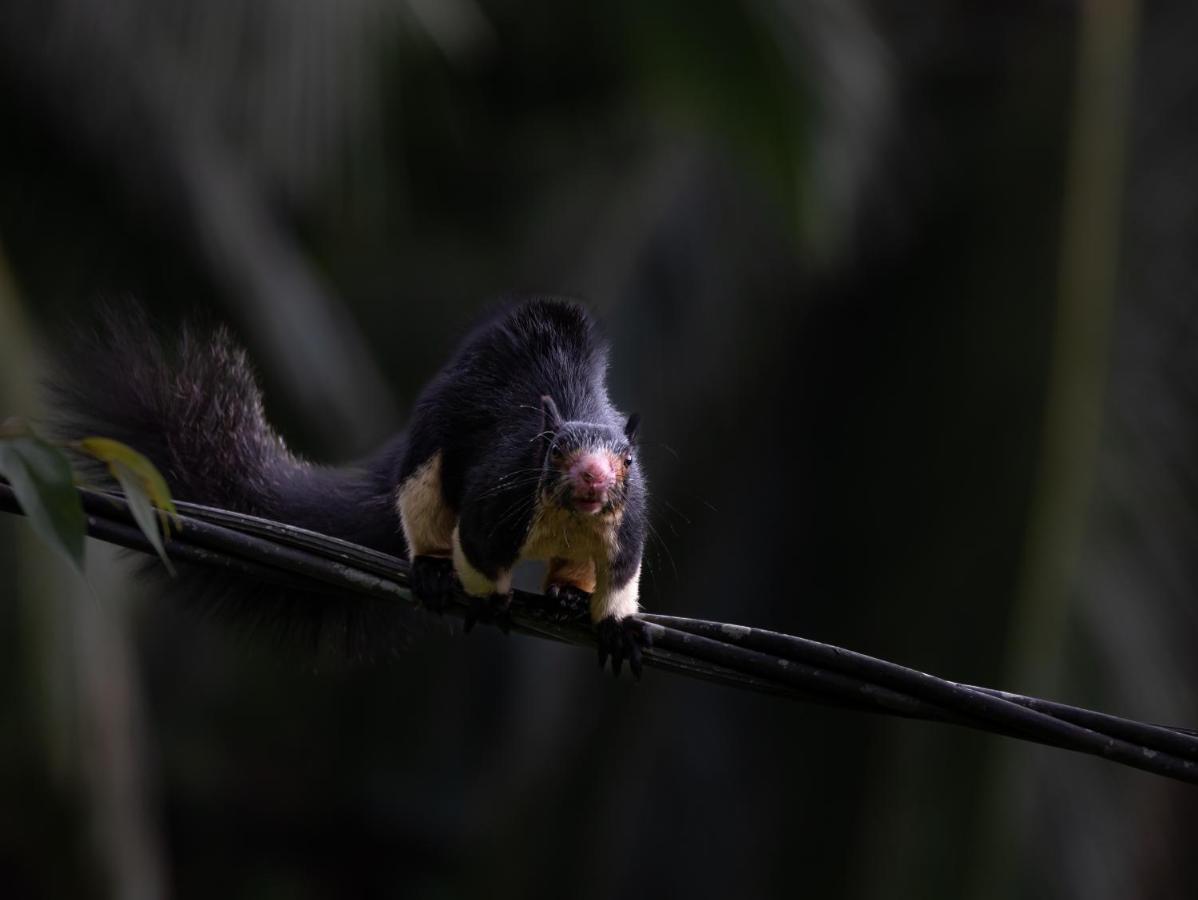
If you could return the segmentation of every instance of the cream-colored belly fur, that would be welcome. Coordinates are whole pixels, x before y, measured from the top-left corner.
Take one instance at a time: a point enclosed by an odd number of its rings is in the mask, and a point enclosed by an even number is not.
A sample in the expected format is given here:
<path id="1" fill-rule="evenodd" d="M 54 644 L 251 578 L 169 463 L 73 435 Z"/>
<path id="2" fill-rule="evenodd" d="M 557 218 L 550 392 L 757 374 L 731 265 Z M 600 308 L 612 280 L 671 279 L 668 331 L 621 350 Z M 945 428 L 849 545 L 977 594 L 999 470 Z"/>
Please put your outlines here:
<path id="1" fill-rule="evenodd" d="M 540 505 L 521 551 L 521 558 L 551 561 L 546 583 L 568 583 L 591 593 L 590 611 L 592 620 L 596 622 L 613 615 L 621 619 L 639 611 L 639 565 L 628 583 L 617 588 L 610 583 L 610 562 L 618 552 L 619 515 L 601 517 L 581 517 L 568 509 Z"/>
<path id="2" fill-rule="evenodd" d="M 584 518 L 564 508 L 543 506 L 539 505 L 520 553 L 521 558 L 540 560 L 557 558 L 579 562 L 590 560 L 607 560 L 615 556 L 619 516 L 591 517 Z"/>
<path id="3" fill-rule="evenodd" d="M 456 523 L 456 516 L 444 502 L 441 486 L 442 457 L 439 451 L 399 486 L 397 494 L 397 505 L 410 556 L 450 556 L 452 552 L 452 537 Z"/>
<path id="4" fill-rule="evenodd" d="M 519 554 L 520 559 L 545 560 L 551 562 L 547 581 L 572 584 L 591 593 L 591 617 L 596 622 L 612 614 L 620 618 L 637 613 L 640 568 L 626 585 L 614 590 L 609 581 L 609 563 L 617 553 L 619 516 L 581 517 L 568 509 L 539 505 Z M 442 458 L 439 451 L 402 484 L 397 492 L 397 505 L 410 556 L 447 556 L 453 558 L 455 571 L 468 595 L 479 596 L 510 592 L 511 570 L 501 571 L 494 581 L 473 567 L 462 551 L 457 528 L 457 517 L 445 503 L 441 489 Z"/>

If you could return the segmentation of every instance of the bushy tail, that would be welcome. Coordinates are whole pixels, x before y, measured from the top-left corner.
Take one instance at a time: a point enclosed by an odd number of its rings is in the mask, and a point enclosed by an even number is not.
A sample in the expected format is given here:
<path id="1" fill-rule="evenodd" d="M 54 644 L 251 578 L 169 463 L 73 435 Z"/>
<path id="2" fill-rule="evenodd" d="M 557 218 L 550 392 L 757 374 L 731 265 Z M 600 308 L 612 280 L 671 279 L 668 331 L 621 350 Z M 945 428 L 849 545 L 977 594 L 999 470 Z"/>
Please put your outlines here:
<path id="1" fill-rule="evenodd" d="M 66 350 L 50 383 L 56 432 L 66 440 L 92 435 L 118 439 L 148 457 L 164 476 L 175 499 L 195 502 L 293 524 L 403 557 L 405 550 L 394 501 L 394 479 L 402 446 L 399 438 L 359 467 L 333 468 L 313 465 L 294 456 L 266 420 L 260 390 L 246 354 L 225 328 L 183 327 L 175 341 L 164 341 L 140 306 L 131 303 L 102 308 L 93 327 L 76 338 Z M 331 630 L 345 634 L 360 631 L 362 614 L 379 615 L 361 597 L 334 597 L 323 591 L 297 593 L 212 572 L 184 571 L 176 586 L 212 608 L 254 621 L 271 621 L 286 631 L 309 630 L 314 640 Z"/>
<path id="2" fill-rule="evenodd" d="M 264 419 L 261 395 L 245 355 L 222 327 L 201 339 L 191 326 L 182 330 L 173 355 L 150 326 L 143 308 L 131 305 L 104 308 L 93 332 L 80 334 L 63 356 L 51 388 L 55 398 L 56 426 L 67 437 L 99 435 L 119 440 L 142 452 L 159 468 L 177 498 L 274 518 L 281 512 L 280 477 L 300 466 Z"/>

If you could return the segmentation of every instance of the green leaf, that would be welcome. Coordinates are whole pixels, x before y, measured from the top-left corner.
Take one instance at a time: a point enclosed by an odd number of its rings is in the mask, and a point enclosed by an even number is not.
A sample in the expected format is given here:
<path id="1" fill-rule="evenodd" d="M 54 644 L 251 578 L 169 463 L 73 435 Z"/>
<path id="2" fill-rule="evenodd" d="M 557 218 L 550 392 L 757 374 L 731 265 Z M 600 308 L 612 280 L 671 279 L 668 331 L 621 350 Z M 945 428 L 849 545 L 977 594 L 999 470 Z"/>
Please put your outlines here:
<path id="1" fill-rule="evenodd" d="M 177 523 L 177 512 L 165 480 L 151 462 L 144 456 L 121 442 L 101 437 L 89 437 L 78 442 L 77 449 L 105 463 L 113 476 L 119 482 L 135 521 L 151 544 L 170 573 L 174 576 L 174 570 L 165 552 L 163 537 L 169 538 L 170 525 L 173 517 Z"/>
<path id="2" fill-rule="evenodd" d="M 172 576 L 176 573 L 165 552 L 154 505 L 144 486 L 144 479 L 126 464 L 118 460 L 109 463 L 109 468 L 120 484 L 131 512 L 136 523 L 147 538 Z M 168 532 L 167 518 L 162 519 L 162 533 Z"/>
<path id="3" fill-rule="evenodd" d="M 72 470 L 68 459 L 62 451 L 26 430 L 23 434 L 7 422 L 4 434 L 0 439 L 0 474 L 7 478 L 21 507 L 35 531 L 43 540 L 64 554 L 80 574 L 84 566 L 86 522 L 79 495 L 74 485 Z"/>

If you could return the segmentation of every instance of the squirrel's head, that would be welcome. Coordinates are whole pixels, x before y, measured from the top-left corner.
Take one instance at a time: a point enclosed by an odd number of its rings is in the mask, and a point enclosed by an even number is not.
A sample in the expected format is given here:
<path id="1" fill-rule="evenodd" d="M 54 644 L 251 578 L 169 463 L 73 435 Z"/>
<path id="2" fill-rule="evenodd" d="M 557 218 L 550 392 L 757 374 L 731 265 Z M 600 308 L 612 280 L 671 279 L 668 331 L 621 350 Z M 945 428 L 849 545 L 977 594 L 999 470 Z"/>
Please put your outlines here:
<path id="1" fill-rule="evenodd" d="M 614 515 L 622 509 L 628 496 L 629 480 L 636 465 L 636 435 L 640 415 L 633 413 L 622 429 L 592 422 L 564 421 L 551 397 L 545 395 L 542 399 L 543 424 L 540 438 L 545 441 L 545 455 L 541 486 L 546 501 L 569 509 L 582 516 Z"/>

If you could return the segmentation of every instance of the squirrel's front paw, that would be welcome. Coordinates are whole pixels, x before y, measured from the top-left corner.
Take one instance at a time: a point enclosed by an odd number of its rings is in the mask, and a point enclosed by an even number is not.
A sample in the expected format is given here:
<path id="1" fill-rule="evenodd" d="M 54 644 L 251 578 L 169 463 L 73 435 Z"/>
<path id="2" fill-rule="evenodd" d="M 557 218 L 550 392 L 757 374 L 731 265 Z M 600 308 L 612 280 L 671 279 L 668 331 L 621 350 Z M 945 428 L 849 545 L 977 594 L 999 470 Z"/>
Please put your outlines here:
<path id="1" fill-rule="evenodd" d="M 410 584 L 413 595 L 426 609 L 439 614 L 444 612 L 453 598 L 459 592 L 459 585 L 453 567 L 452 559 L 445 557 L 417 556 L 411 561 L 410 572 Z"/>
<path id="2" fill-rule="evenodd" d="M 609 616 L 595 625 L 600 669 L 604 668 L 609 655 L 612 661 L 613 675 L 619 676 L 624 659 L 628 660 L 630 669 L 635 678 L 639 679 L 642 669 L 642 649 L 652 645 L 651 635 L 645 623 L 631 616 L 619 619 L 613 616 Z"/>
<path id="3" fill-rule="evenodd" d="M 568 583 L 554 583 L 547 586 L 542 612 L 549 621 L 557 623 L 567 623 L 589 618 L 590 594 Z"/>
<path id="4" fill-rule="evenodd" d="M 482 622 L 495 625 L 505 634 L 509 634 L 511 622 L 510 605 L 511 595 L 495 593 L 487 596 L 470 596 L 464 623 L 464 633 L 469 633 L 477 622 Z"/>

